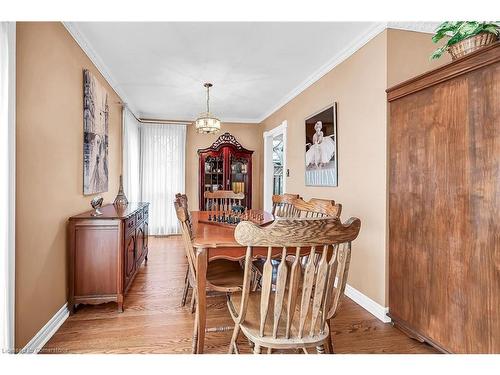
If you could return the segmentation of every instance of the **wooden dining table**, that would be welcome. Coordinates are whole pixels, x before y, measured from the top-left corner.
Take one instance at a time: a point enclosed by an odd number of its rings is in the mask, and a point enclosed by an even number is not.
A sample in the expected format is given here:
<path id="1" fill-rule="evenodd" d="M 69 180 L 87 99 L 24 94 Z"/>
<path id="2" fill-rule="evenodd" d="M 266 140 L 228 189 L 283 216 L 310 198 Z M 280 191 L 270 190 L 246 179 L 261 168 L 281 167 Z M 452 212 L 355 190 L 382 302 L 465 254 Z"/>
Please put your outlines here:
<path id="1" fill-rule="evenodd" d="M 196 280 L 197 298 L 196 325 L 198 334 L 194 349 L 195 353 L 203 353 L 206 328 L 206 275 L 208 262 L 215 259 L 225 259 L 237 261 L 244 259 L 246 252 L 246 248 L 236 242 L 234 235 L 236 225 L 232 225 L 210 222 L 208 220 L 209 215 L 213 216 L 213 212 L 205 211 L 191 211 L 191 217 L 193 236 L 193 245 L 196 255 Z M 259 218 L 259 225 L 268 225 L 274 221 L 273 215 L 262 210 L 248 210 L 249 216 L 254 216 Z M 267 248 L 255 248 L 253 252 L 253 256 L 266 256 Z"/>

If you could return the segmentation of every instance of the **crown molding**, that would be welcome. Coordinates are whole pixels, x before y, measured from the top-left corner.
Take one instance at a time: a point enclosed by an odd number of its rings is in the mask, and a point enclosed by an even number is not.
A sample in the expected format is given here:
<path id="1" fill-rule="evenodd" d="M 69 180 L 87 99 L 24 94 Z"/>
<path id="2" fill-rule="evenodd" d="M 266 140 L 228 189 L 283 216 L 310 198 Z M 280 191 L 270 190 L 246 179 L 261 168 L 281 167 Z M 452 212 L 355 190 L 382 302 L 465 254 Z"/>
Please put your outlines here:
<path id="1" fill-rule="evenodd" d="M 438 25 L 442 22 L 389 22 L 387 28 L 403 30 L 410 31 L 425 33 L 429 33 L 434 34 Z"/>
<path id="2" fill-rule="evenodd" d="M 173 120 L 171 115 L 158 114 L 148 113 L 139 112 L 139 120 L 141 121 L 144 119 L 149 120 L 168 121 L 185 123 L 186 122 L 194 123 L 196 119 L 186 119 L 181 121 Z M 215 116 L 223 123 L 253 123 L 258 124 L 261 122 L 259 118 L 241 118 L 227 117 L 223 117 Z"/>
<path id="3" fill-rule="evenodd" d="M 376 36 L 388 28 L 425 33 L 433 33 L 439 22 L 382 22 L 375 25 L 364 34 L 350 44 L 326 63 L 299 85 L 286 95 L 275 105 L 269 110 L 259 120 L 259 124 L 278 110 L 309 87 L 342 62 L 346 60 Z"/>
<path id="4" fill-rule="evenodd" d="M 125 91 L 121 90 L 117 82 L 114 78 L 109 69 L 100 57 L 95 51 L 88 40 L 83 35 L 80 31 L 77 23 L 73 22 L 61 22 L 80 47 L 99 71 L 108 83 L 118 95 L 125 106 L 137 117 L 137 111 L 132 104 L 127 98 Z"/>
<path id="5" fill-rule="evenodd" d="M 334 56 L 326 63 L 308 77 L 300 84 L 287 94 L 280 100 L 273 107 L 266 111 L 264 115 L 259 120 L 261 123 L 275 112 L 297 96 L 341 63 L 347 59 L 371 40 L 387 28 L 387 23 L 377 23 L 369 29 L 369 30 L 346 46 L 345 48 Z"/>
<path id="6" fill-rule="evenodd" d="M 221 122 L 226 123 L 261 123 L 270 116 L 321 78 L 342 62 L 346 60 L 375 37 L 388 28 L 426 33 L 433 33 L 439 22 L 379 22 L 375 24 L 362 35 L 354 40 L 322 66 L 284 96 L 261 116 L 257 118 L 220 118 Z M 87 55 L 104 77 L 121 98 L 124 103 L 137 118 L 169 118 L 158 114 L 146 114 L 138 112 L 134 107 L 132 103 L 127 100 L 127 96 L 121 89 L 105 64 L 99 56 L 94 50 L 88 40 L 83 36 L 75 22 L 63 22 L 63 24 L 78 44 Z"/>

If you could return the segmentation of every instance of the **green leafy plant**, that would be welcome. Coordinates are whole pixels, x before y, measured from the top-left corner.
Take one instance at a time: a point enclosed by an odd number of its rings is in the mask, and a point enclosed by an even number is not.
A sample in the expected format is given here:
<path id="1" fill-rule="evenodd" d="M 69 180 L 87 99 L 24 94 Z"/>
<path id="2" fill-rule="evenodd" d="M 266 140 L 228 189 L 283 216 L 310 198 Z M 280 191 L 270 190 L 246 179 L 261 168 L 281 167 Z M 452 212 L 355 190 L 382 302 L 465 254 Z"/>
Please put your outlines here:
<path id="1" fill-rule="evenodd" d="M 481 33 L 491 33 L 498 36 L 500 27 L 498 21 L 494 22 L 460 21 L 447 21 L 440 24 L 436 30 L 435 35 L 431 38 L 435 44 L 446 36 L 450 37 L 444 45 L 433 52 L 430 59 L 435 59 L 440 58 L 445 51 L 451 46 L 463 40 Z"/>

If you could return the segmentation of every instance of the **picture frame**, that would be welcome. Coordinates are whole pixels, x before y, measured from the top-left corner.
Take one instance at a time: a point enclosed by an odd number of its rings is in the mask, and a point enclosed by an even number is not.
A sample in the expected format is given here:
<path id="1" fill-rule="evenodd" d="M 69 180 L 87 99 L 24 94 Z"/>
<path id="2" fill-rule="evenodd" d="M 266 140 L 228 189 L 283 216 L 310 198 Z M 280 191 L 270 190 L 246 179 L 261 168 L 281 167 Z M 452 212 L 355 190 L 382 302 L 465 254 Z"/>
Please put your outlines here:
<path id="1" fill-rule="evenodd" d="M 338 186 L 338 149 L 337 145 L 338 141 L 337 132 L 337 102 L 320 110 L 309 116 L 304 120 L 305 134 L 305 186 L 317 186 L 334 187 Z"/>
<path id="2" fill-rule="evenodd" d="M 109 165 L 108 157 L 109 139 L 108 131 L 109 125 L 109 112 L 108 93 L 104 87 L 90 71 L 85 69 L 83 72 L 83 195 L 92 195 L 108 191 Z"/>

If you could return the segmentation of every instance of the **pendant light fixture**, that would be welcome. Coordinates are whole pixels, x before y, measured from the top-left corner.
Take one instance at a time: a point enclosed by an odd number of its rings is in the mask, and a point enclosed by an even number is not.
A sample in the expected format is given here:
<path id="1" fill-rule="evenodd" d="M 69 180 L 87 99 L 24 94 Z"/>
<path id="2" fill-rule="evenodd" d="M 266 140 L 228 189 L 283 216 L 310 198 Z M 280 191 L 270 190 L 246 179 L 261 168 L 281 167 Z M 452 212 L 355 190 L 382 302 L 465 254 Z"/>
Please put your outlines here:
<path id="1" fill-rule="evenodd" d="M 205 83 L 204 86 L 207 90 L 207 109 L 205 113 L 200 114 L 200 116 L 196 119 L 195 124 L 196 129 L 198 133 L 209 134 L 213 133 L 217 133 L 220 129 L 221 125 L 220 120 L 215 117 L 210 113 L 209 106 L 209 91 L 213 84 L 211 83 Z"/>

